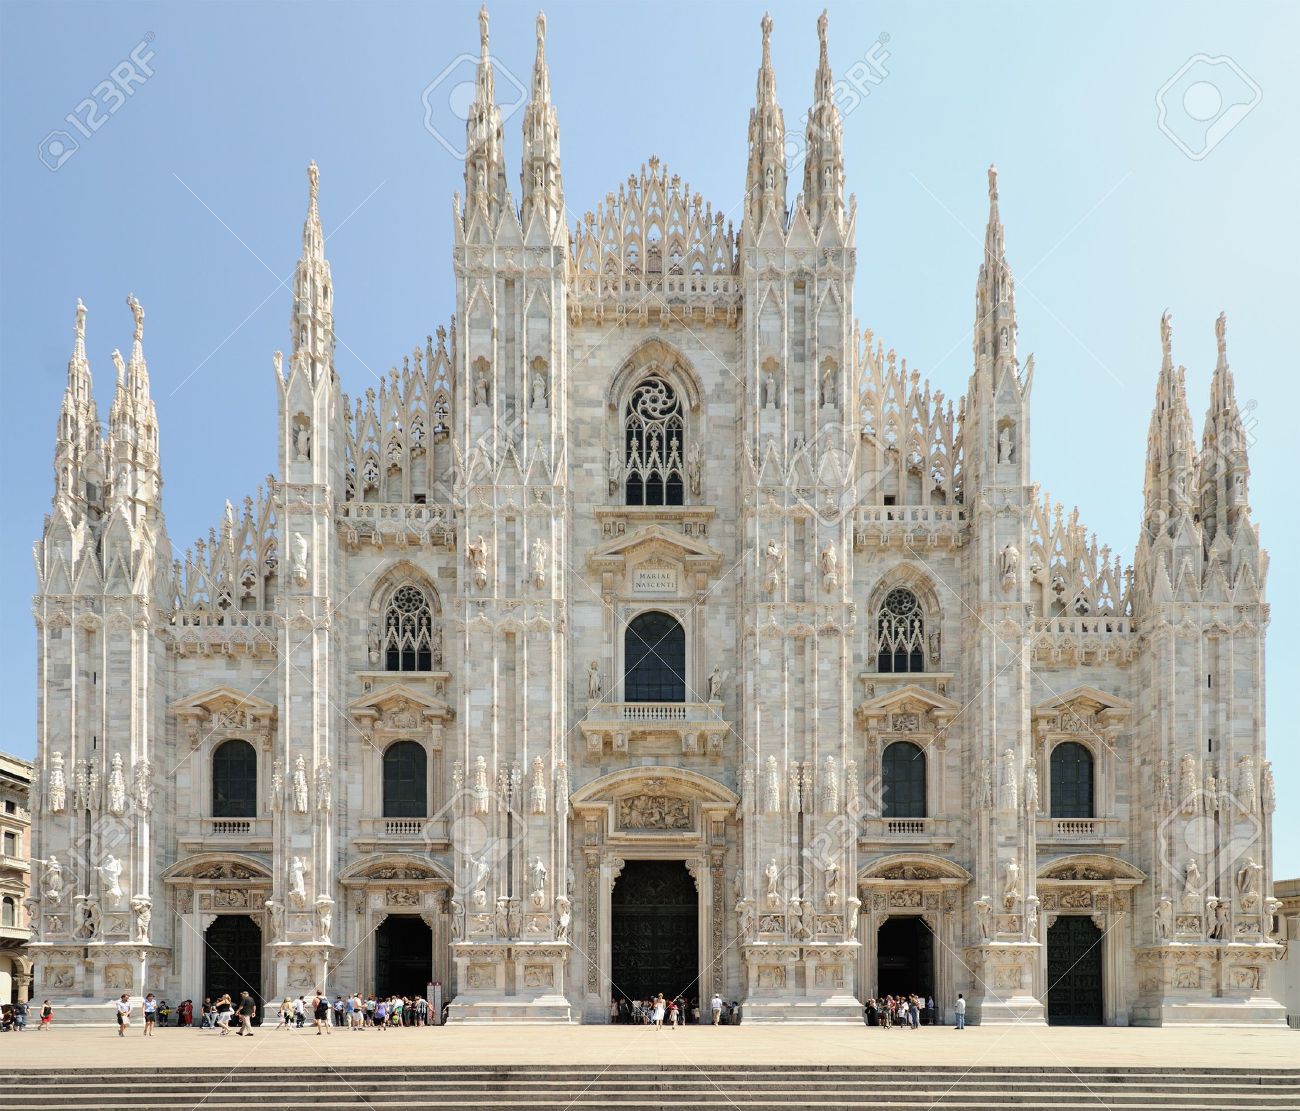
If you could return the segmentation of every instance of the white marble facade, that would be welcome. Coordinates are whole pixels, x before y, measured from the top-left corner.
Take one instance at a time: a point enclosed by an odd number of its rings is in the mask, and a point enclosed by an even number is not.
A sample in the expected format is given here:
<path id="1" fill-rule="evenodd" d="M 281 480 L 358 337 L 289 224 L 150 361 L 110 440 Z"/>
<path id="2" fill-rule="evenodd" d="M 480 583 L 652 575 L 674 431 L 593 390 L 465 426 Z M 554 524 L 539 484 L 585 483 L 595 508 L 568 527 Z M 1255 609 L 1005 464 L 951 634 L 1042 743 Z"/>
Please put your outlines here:
<path id="1" fill-rule="evenodd" d="M 314 164 L 286 360 L 275 354 L 280 426 L 278 473 L 175 561 L 163 523 L 158 437 L 136 300 L 130 358 L 121 360 L 106 439 L 96 417 L 81 304 L 55 451 L 56 497 L 36 549 L 39 739 L 32 915 L 36 997 L 92 1001 L 123 990 L 196 998 L 204 991 L 204 936 L 233 914 L 257 925 L 263 994 L 374 987 L 377 931 L 395 914 L 429 926 L 428 977 L 444 984 L 454 1019 L 606 1020 L 610 1006 L 615 885 L 630 860 L 683 860 L 698 892 L 698 983 L 663 988 L 744 1000 L 746 1021 L 795 1018 L 859 1021 L 861 1000 L 884 989 L 882 937 L 933 934 L 930 988 L 945 1013 L 962 991 L 979 1021 L 1044 1021 L 1061 922 L 1098 935 L 1097 1022 L 1278 1021 L 1266 984 L 1274 941 L 1270 832 L 1274 793 L 1263 741 L 1264 557 L 1248 504 L 1246 442 L 1219 320 L 1219 360 L 1199 450 L 1165 317 L 1136 554 L 1129 567 L 1031 481 L 1030 398 L 1034 363 L 1021 357 L 994 172 L 968 391 L 954 404 L 854 319 L 855 200 L 846 196 L 840 124 L 823 37 L 801 173 L 788 165 L 765 22 L 739 230 L 654 158 L 569 229 L 540 19 L 519 194 L 509 186 L 483 15 L 478 83 L 455 227 L 456 312 L 377 386 L 349 399 L 333 368 L 332 278 L 324 253 Z M 657 630 L 682 660 L 675 690 L 638 666 L 634 628 Z"/>

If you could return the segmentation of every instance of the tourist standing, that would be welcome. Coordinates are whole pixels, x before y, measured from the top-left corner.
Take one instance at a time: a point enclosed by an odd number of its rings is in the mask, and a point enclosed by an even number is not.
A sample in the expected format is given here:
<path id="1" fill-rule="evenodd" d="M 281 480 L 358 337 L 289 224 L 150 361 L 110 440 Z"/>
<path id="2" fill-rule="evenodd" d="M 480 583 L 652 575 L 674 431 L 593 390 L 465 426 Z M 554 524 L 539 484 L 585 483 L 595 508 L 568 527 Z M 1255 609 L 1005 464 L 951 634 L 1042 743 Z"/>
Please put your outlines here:
<path id="1" fill-rule="evenodd" d="M 306 1008 L 305 997 L 300 996 L 298 1000 L 294 1001 L 293 1006 L 294 1020 L 295 1028 L 300 1029 L 304 1026 Z"/>
<path id="2" fill-rule="evenodd" d="M 966 1002 L 963 995 L 959 993 L 954 1007 L 956 1024 L 954 1029 L 961 1030 L 965 1028 L 965 1022 Z"/>
<path id="3" fill-rule="evenodd" d="M 723 1003 L 720 993 L 715 991 L 710 1003 L 710 1007 L 713 1025 L 717 1026 L 721 1024 L 721 1018 Z"/>
<path id="4" fill-rule="evenodd" d="M 157 1005 L 153 993 L 148 993 L 143 1002 L 143 1016 L 144 1020 L 143 1035 L 147 1037 L 153 1035 L 157 1013 Z"/>
<path id="5" fill-rule="evenodd" d="M 14 1007 L 14 1023 L 16 1032 L 22 1032 L 26 1029 L 29 1008 L 27 1002 L 19 1000 Z"/>
<path id="6" fill-rule="evenodd" d="M 665 1013 L 665 1001 L 662 993 L 659 993 L 653 1001 L 653 1010 L 651 1014 L 651 1022 L 656 1029 L 662 1029 Z"/>
<path id="7" fill-rule="evenodd" d="M 932 995 L 927 995 L 925 1007 L 926 1011 L 926 1018 L 929 1025 L 936 1025 L 936 1015 L 935 1002 Z"/>
<path id="8" fill-rule="evenodd" d="M 116 1014 L 119 1037 L 125 1037 L 125 1029 L 129 1025 L 132 1007 L 127 994 L 123 993 L 116 1004 Z"/>

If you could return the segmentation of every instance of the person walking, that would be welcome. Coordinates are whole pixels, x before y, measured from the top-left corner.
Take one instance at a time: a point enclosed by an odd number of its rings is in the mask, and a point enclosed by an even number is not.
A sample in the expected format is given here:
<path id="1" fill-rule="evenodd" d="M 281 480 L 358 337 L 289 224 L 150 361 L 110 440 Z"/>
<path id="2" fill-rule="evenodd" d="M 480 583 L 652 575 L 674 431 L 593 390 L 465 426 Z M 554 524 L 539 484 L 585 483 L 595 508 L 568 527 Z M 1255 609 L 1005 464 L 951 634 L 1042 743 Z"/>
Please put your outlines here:
<path id="1" fill-rule="evenodd" d="M 14 1006 L 14 1028 L 16 1032 L 24 1032 L 26 1028 L 27 1024 L 29 1009 L 27 1002 L 19 1000 Z"/>
<path id="2" fill-rule="evenodd" d="M 38 1030 L 45 1030 L 49 1028 L 53 1021 L 54 1009 L 48 999 L 43 1002 L 41 1009 Z"/>
<path id="3" fill-rule="evenodd" d="M 116 1014 L 119 1037 L 125 1037 L 125 1031 L 129 1025 L 132 1012 L 132 1005 L 127 994 L 123 993 L 116 1004 Z"/>
<path id="4" fill-rule="evenodd" d="M 238 1032 L 240 1036 L 253 1036 L 251 1025 L 256 1013 L 256 1002 L 247 990 L 241 992 L 239 1005 L 237 1011 L 240 1028 Z"/>
<path id="5" fill-rule="evenodd" d="M 965 1029 L 965 1023 L 966 1003 L 963 994 L 959 993 L 954 1006 L 955 1016 L 955 1029 L 960 1030 Z"/>
<path id="6" fill-rule="evenodd" d="M 715 991 L 710 1003 L 712 1022 L 714 1026 L 720 1026 L 723 1004 L 723 1000 L 719 993 Z"/>
<path id="7" fill-rule="evenodd" d="M 218 1000 L 216 1006 L 216 1023 L 221 1032 L 222 1036 L 229 1035 L 229 1026 L 234 1010 L 229 994 L 223 994 Z"/>
<path id="8" fill-rule="evenodd" d="M 651 1016 L 651 1022 L 656 1029 L 662 1029 L 666 1009 L 664 996 L 660 992 L 653 1001 L 653 1010 Z"/>
<path id="9" fill-rule="evenodd" d="M 322 1032 L 333 1034 L 330 1025 L 330 1003 L 321 990 L 318 990 L 312 1005 L 313 1009 L 313 1017 L 317 1036 L 321 1036 Z"/>
<path id="10" fill-rule="evenodd" d="M 143 1036 L 152 1036 L 154 1031 L 158 1007 L 153 993 L 148 993 L 143 1002 L 143 1017 L 144 1021 Z"/>
<path id="11" fill-rule="evenodd" d="M 296 1029 L 301 1029 L 304 1025 L 306 1008 L 305 997 L 301 996 L 293 1004 L 294 1023 Z"/>

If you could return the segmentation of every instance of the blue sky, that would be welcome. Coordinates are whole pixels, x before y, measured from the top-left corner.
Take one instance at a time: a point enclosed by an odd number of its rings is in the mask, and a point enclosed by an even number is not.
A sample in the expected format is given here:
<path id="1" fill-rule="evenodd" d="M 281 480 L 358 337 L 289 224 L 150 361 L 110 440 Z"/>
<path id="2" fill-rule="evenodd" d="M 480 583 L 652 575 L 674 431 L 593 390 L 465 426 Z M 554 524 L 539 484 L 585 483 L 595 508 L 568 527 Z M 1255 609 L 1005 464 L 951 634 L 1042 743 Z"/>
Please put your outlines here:
<path id="1" fill-rule="evenodd" d="M 831 4 L 830 62 L 842 74 L 883 42 L 885 77 L 845 118 L 847 181 L 859 200 L 857 316 L 951 396 L 965 389 L 989 162 L 997 162 L 1009 254 L 1017 276 L 1021 353 L 1035 352 L 1033 472 L 1039 483 L 1128 559 L 1138 531 L 1145 438 L 1159 362 L 1158 316 L 1169 307 L 1199 438 L 1214 360 L 1214 317 L 1225 310 L 1238 395 L 1251 420 L 1252 504 L 1271 553 L 1268 740 L 1282 798 L 1275 831 L 1276 875 L 1300 875 L 1300 759 L 1293 725 L 1300 711 L 1294 419 L 1298 404 L 1292 324 L 1300 294 L 1300 148 L 1295 141 L 1300 85 L 1292 54 L 1300 24 L 1294 4 L 1095 3 Z M 0 354 L 8 467 L 5 543 L 0 548 L 1 749 L 35 753 L 31 541 L 39 536 L 53 486 L 50 463 L 77 296 L 89 306 L 88 344 L 102 417 L 111 403 L 111 349 L 130 343 L 129 291 L 147 310 L 145 346 L 161 423 L 167 521 L 179 549 L 218 523 L 226 498 L 238 503 L 274 466 L 275 394 L 270 353 L 288 344 L 289 276 L 298 251 L 309 159 L 321 164 L 323 214 L 336 287 L 339 373 L 356 395 L 452 313 L 451 192 L 462 188 L 461 166 L 424 128 L 423 90 L 438 77 L 453 90 L 477 46 L 476 5 L 445 3 L 8 3 L 0 11 L 0 116 L 4 161 L 0 218 Z M 653 153 L 722 211 L 734 211 L 743 191 L 746 129 L 759 53 L 760 4 L 555 4 L 548 8 L 548 55 L 561 128 L 566 201 L 575 215 L 593 207 Z M 817 45 L 813 6 L 772 4 L 777 90 L 793 129 L 810 103 Z M 492 52 L 526 86 L 533 49 L 534 5 L 492 4 Z M 89 135 L 66 120 L 135 50 L 151 71 Z M 1253 105 L 1221 134 L 1211 126 L 1232 104 Z M 1157 127 L 1157 92 L 1172 80 L 1167 129 Z M 519 114 L 506 119 L 508 157 L 518 164 Z M 79 147 L 58 149 L 54 129 L 67 130 Z"/>

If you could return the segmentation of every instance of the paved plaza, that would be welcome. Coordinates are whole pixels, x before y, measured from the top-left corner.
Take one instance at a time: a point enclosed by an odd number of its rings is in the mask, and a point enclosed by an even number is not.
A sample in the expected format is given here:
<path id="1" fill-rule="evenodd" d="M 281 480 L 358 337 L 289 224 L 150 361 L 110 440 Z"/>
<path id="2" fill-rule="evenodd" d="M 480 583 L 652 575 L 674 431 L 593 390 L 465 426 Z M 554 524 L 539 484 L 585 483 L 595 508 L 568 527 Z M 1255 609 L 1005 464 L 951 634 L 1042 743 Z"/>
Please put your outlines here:
<path id="1" fill-rule="evenodd" d="M 1293 1068 L 1300 1072 L 1300 1031 L 1283 1028 L 1088 1028 L 1009 1026 L 921 1028 L 917 1030 L 789 1025 L 655 1029 L 643 1026 L 458 1026 L 336 1032 L 325 1038 L 311 1032 L 260 1028 L 251 1041 L 200 1030 L 165 1028 L 146 1041 L 138 1024 L 121 1040 L 107 1021 L 102 1027 L 69 1027 L 2 1037 L 0 1055 L 5 1068 L 176 1066 L 365 1065 L 404 1064 L 547 1065 L 831 1065 L 1096 1066 Z"/>

